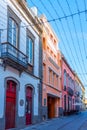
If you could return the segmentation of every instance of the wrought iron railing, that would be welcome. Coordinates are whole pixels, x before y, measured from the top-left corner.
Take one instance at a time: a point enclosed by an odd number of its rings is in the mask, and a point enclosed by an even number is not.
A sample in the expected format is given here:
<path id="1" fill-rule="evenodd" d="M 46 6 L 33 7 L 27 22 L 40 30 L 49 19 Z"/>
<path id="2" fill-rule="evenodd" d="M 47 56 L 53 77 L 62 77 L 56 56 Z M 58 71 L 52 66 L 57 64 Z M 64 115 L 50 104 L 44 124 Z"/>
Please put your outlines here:
<path id="1" fill-rule="evenodd" d="M 1 46 L 1 58 L 5 59 L 3 58 L 7 59 L 6 58 L 11 60 L 15 62 L 16 63 L 20 64 L 18 65 L 23 65 L 21 66 L 27 67 L 28 63 L 28 57 L 14 46 L 8 42 L 4 42 L 6 43 L 2 43 Z"/>
<path id="2" fill-rule="evenodd" d="M 74 92 L 73 91 L 70 87 L 67 87 L 67 91 L 69 94 L 73 96 Z"/>

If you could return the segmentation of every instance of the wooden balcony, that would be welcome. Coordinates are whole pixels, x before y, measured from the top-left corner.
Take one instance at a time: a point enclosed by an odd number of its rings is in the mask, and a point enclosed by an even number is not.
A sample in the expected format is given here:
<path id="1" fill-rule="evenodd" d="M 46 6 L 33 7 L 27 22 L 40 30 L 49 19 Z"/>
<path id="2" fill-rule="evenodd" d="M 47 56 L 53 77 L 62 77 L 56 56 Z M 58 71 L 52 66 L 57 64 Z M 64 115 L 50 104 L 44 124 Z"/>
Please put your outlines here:
<path id="1" fill-rule="evenodd" d="M 3 60 L 4 65 L 6 66 L 7 65 L 11 66 L 16 69 L 22 71 L 26 69 L 27 69 L 28 63 L 28 59 L 26 55 L 24 54 L 14 46 L 8 42 L 4 43 L 2 43 L 1 46 L 1 57 Z"/>

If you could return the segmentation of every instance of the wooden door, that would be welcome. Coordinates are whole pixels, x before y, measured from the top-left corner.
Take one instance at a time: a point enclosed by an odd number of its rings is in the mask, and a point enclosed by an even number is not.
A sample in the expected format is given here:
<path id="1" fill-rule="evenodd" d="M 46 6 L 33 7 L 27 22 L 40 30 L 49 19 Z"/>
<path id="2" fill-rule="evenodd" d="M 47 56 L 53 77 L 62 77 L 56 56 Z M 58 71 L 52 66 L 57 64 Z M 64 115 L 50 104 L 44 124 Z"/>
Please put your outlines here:
<path id="1" fill-rule="evenodd" d="M 28 125 L 32 123 L 31 121 L 32 115 L 32 88 L 28 87 L 27 86 L 26 93 L 26 125 Z"/>
<path id="2" fill-rule="evenodd" d="M 51 97 L 48 97 L 48 118 L 54 118 L 55 116 L 55 99 Z"/>
<path id="3" fill-rule="evenodd" d="M 7 81 L 6 95 L 6 106 L 5 119 L 5 129 L 14 128 L 15 126 L 15 121 L 16 107 L 16 83 L 14 81 L 8 80 L 10 81 Z"/>

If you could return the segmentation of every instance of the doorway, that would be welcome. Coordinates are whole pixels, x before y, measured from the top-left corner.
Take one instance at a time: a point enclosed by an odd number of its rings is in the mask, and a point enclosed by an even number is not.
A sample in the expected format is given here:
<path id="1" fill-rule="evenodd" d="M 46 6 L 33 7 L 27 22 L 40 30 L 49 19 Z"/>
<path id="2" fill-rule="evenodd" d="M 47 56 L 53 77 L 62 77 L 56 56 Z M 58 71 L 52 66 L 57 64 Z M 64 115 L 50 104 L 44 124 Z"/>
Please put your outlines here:
<path id="1" fill-rule="evenodd" d="M 17 84 L 13 81 L 12 80 L 8 80 L 6 86 L 7 84 L 6 89 L 6 105 L 5 118 L 5 129 L 14 128 L 15 128 L 15 123 L 16 109 L 16 88 Z"/>
<path id="2" fill-rule="evenodd" d="M 31 87 L 27 87 L 26 90 L 26 125 L 28 125 L 32 123 L 32 88 Z"/>
<path id="3" fill-rule="evenodd" d="M 48 112 L 48 118 L 54 118 L 55 116 L 55 98 L 48 96 L 48 102 L 47 100 L 48 104 L 47 102 Z"/>

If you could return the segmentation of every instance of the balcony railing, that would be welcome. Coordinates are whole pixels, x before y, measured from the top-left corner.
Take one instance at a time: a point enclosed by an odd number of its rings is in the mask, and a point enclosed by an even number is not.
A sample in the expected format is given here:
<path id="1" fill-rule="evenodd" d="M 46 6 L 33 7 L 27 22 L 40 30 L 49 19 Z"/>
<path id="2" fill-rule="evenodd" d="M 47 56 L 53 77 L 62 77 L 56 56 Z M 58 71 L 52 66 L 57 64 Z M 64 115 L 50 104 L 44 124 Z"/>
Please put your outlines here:
<path id="1" fill-rule="evenodd" d="M 78 96 L 80 96 L 80 92 L 78 91 L 75 92 L 76 96 L 80 97 Z"/>
<path id="2" fill-rule="evenodd" d="M 1 46 L 1 57 L 6 63 L 7 64 L 8 64 L 19 69 L 22 68 L 20 69 L 27 68 L 28 62 L 27 56 L 24 54 L 19 50 L 11 44 L 8 42 L 4 43 L 2 43 Z"/>
<path id="3" fill-rule="evenodd" d="M 73 91 L 70 87 L 67 87 L 67 91 L 69 95 L 70 94 L 72 97 L 74 93 Z"/>

